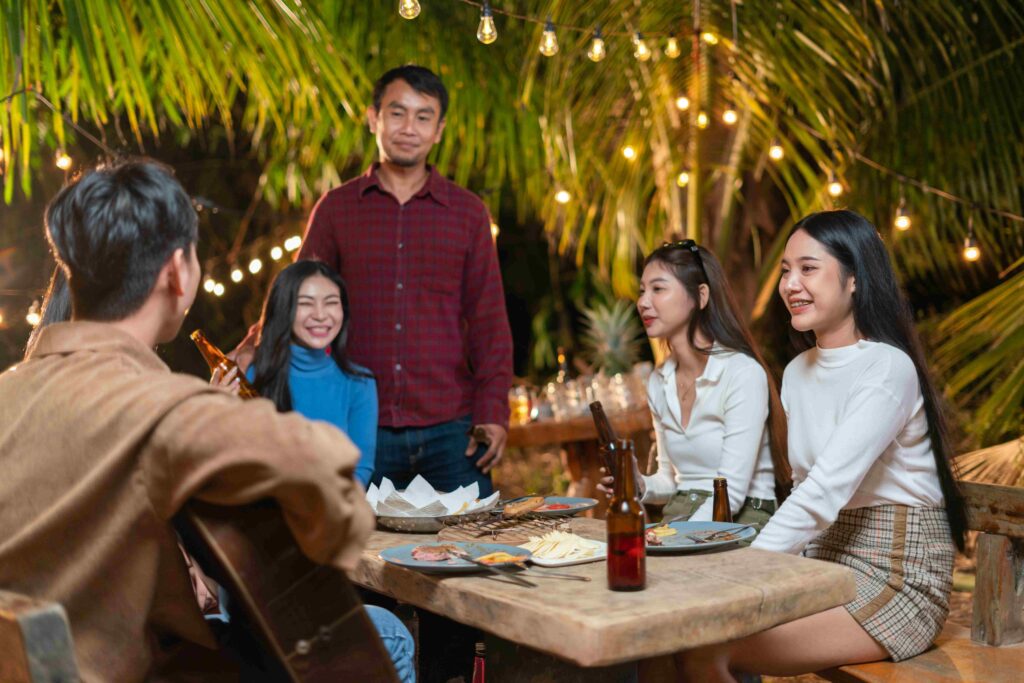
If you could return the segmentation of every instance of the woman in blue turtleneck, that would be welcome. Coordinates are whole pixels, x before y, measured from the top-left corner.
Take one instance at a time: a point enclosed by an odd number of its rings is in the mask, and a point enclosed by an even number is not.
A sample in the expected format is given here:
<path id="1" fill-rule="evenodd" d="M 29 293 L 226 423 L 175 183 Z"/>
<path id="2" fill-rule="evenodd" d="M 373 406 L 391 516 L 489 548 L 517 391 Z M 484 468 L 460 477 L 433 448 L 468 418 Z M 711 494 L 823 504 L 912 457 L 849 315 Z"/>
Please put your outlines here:
<path id="1" fill-rule="evenodd" d="M 272 400 L 280 411 L 294 410 L 308 418 L 329 422 L 347 434 L 362 453 L 355 473 L 364 488 L 372 476 L 376 446 L 378 407 L 375 381 L 368 371 L 352 363 L 345 352 L 349 327 L 347 290 L 341 277 L 328 266 L 318 261 L 303 260 L 292 264 L 281 271 L 273 282 L 264 307 L 260 337 L 252 364 L 245 373 L 260 394 Z M 224 383 L 231 384 L 231 378 L 225 378 Z"/>

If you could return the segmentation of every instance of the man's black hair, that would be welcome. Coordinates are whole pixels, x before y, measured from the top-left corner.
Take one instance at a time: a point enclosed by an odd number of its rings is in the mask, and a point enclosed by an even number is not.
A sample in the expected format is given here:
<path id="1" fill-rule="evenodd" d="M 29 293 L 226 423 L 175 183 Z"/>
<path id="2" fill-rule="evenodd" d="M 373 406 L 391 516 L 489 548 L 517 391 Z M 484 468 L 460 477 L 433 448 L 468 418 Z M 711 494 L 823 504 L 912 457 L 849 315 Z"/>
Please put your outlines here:
<path id="1" fill-rule="evenodd" d="M 421 94 L 434 97 L 440 101 L 440 120 L 444 119 L 448 108 L 448 92 L 439 77 L 430 70 L 424 67 L 412 64 L 408 64 L 391 69 L 385 73 L 376 81 L 373 91 L 373 106 L 379 112 L 381 107 L 383 95 L 388 85 L 395 80 L 402 80 L 409 84 L 412 88 Z"/>
<path id="2" fill-rule="evenodd" d="M 48 238 L 68 281 L 75 319 L 111 321 L 124 319 L 141 308 L 154 287 L 158 273 L 176 249 L 190 250 L 198 239 L 198 218 L 190 198 L 168 167 L 151 159 L 133 158 L 102 165 L 85 173 L 63 188 L 47 207 L 45 218 Z"/>

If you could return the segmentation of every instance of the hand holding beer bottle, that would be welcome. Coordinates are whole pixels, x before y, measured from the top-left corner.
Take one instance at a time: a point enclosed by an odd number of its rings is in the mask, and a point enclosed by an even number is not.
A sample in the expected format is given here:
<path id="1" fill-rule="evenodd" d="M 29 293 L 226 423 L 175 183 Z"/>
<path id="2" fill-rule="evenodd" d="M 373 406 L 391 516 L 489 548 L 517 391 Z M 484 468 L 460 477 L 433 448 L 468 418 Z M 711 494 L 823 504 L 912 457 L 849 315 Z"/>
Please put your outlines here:
<path id="1" fill-rule="evenodd" d="M 201 330 L 197 329 L 190 335 L 212 371 L 211 383 L 224 387 L 234 392 L 232 388 L 233 383 L 237 381 L 237 394 L 244 399 L 256 398 L 260 396 L 256 390 L 241 372 L 236 363 L 227 356 L 207 339 Z"/>

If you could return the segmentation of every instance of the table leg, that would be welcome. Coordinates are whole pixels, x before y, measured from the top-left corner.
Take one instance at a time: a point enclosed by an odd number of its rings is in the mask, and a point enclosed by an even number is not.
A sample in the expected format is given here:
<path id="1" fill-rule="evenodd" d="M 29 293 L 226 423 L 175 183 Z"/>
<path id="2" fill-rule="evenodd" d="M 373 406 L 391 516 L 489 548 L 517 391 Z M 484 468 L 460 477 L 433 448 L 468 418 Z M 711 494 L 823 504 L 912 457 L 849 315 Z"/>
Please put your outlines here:
<path id="1" fill-rule="evenodd" d="M 488 634 L 485 640 L 486 648 L 486 683 L 637 683 L 637 667 L 635 662 L 605 667 L 585 668 L 532 649 Z"/>

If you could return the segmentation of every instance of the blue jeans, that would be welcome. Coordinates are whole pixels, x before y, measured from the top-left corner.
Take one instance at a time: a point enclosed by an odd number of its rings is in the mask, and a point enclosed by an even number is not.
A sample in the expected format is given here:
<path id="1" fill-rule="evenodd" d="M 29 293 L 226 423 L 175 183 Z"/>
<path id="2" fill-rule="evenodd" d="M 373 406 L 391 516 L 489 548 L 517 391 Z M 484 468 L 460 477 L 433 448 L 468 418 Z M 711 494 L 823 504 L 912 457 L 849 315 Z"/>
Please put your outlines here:
<path id="1" fill-rule="evenodd" d="M 426 427 L 378 427 L 376 458 L 372 482 L 379 485 L 384 476 L 390 479 L 397 489 L 404 489 L 418 473 L 436 489 L 445 492 L 477 482 L 481 498 L 491 495 L 494 490 L 489 474 L 483 474 L 476 464 L 488 448 L 481 444 L 473 456 L 466 457 L 465 452 L 469 438 L 467 433 L 472 425 L 470 416 Z"/>
<path id="2" fill-rule="evenodd" d="M 415 683 L 415 668 L 414 663 L 415 645 L 412 635 L 398 617 L 386 609 L 366 604 L 365 608 L 379 635 L 394 665 L 400 681 L 404 683 Z"/>

